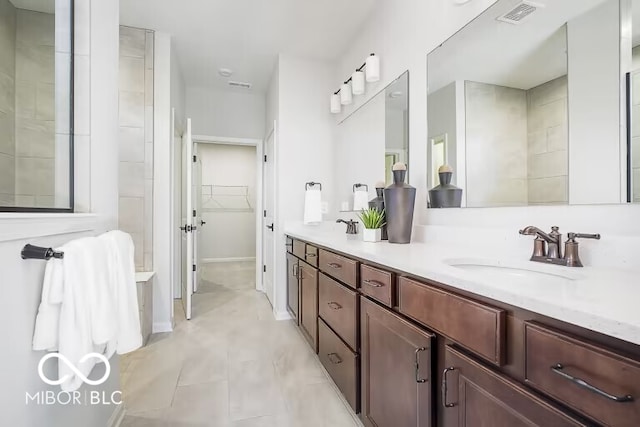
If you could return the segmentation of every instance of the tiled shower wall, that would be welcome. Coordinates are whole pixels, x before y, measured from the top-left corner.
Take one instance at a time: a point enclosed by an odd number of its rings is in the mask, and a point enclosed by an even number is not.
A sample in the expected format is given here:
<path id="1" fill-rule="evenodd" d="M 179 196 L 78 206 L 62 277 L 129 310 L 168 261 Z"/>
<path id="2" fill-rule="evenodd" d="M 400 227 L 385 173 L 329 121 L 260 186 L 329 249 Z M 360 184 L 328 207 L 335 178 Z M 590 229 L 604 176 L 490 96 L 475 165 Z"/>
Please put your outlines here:
<path id="1" fill-rule="evenodd" d="M 467 206 L 472 207 L 499 206 L 522 206 L 528 204 L 527 189 L 527 148 L 526 143 L 527 121 L 526 92 L 518 89 L 470 81 L 465 81 L 466 122 L 467 196 Z"/>
<path id="2" fill-rule="evenodd" d="M 529 204 L 568 204 L 568 119 L 567 98 L 568 94 L 567 79 L 565 75 L 533 88 L 527 91 L 528 161 L 528 190 Z"/>
<path id="3" fill-rule="evenodd" d="M 0 59 L 0 107 L 0 205 L 13 205 L 15 190 L 15 60 L 15 46 L 17 13 L 13 5 L 7 0 L 0 0 Z"/>
<path id="4" fill-rule="evenodd" d="M 135 246 L 135 264 L 138 271 L 152 271 L 153 183 L 153 48 L 154 33 L 147 30 L 121 26 L 120 31 L 119 123 L 120 127 L 119 153 L 120 158 L 119 175 L 119 228 L 132 235 Z"/>

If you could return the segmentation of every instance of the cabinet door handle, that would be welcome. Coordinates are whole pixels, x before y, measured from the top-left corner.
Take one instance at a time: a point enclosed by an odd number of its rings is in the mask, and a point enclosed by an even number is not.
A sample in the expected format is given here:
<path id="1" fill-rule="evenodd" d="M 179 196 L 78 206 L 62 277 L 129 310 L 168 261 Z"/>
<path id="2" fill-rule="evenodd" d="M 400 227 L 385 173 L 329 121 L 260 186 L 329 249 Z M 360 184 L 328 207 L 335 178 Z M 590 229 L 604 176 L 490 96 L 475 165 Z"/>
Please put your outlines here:
<path id="1" fill-rule="evenodd" d="M 443 406 L 446 408 L 450 408 L 455 406 L 455 403 L 447 403 L 447 373 L 456 369 L 455 367 L 448 367 L 443 370 L 442 379 L 442 398 Z"/>
<path id="2" fill-rule="evenodd" d="M 426 347 L 420 347 L 415 350 L 415 377 L 416 383 L 424 383 L 428 380 L 426 379 L 420 379 L 419 376 L 419 353 L 423 351 L 426 351 Z"/>
<path id="3" fill-rule="evenodd" d="M 317 255 L 314 253 L 306 253 L 306 256 L 312 258 L 316 257 Z"/>
<path id="4" fill-rule="evenodd" d="M 364 283 L 370 286 L 378 288 L 383 287 L 384 287 L 384 283 L 380 282 L 376 280 L 371 280 L 365 279 L 367 280 L 363 280 L 363 284 Z"/>
<path id="5" fill-rule="evenodd" d="M 342 363 L 342 360 L 337 353 L 328 353 L 327 356 L 332 364 L 338 364 Z"/>
<path id="6" fill-rule="evenodd" d="M 296 264 L 294 264 L 293 267 L 293 275 L 295 278 L 299 278 L 299 266 Z"/>
<path id="7" fill-rule="evenodd" d="M 612 401 L 619 403 L 629 402 L 634 400 L 633 396 L 629 395 L 621 396 L 617 396 L 613 395 L 594 386 L 590 384 L 586 381 L 582 379 L 573 376 L 563 371 L 564 367 L 562 364 L 558 363 L 550 368 L 556 374 L 572 382 L 580 387 L 584 388 L 594 393 Z"/>
<path id="8" fill-rule="evenodd" d="M 338 269 L 342 267 L 340 264 L 336 263 L 331 262 L 333 263 L 328 263 L 328 266 L 335 269 Z"/>
<path id="9" fill-rule="evenodd" d="M 342 307 L 339 303 L 335 302 L 332 301 L 327 303 L 329 307 L 335 310 L 343 309 L 342 308 Z"/>

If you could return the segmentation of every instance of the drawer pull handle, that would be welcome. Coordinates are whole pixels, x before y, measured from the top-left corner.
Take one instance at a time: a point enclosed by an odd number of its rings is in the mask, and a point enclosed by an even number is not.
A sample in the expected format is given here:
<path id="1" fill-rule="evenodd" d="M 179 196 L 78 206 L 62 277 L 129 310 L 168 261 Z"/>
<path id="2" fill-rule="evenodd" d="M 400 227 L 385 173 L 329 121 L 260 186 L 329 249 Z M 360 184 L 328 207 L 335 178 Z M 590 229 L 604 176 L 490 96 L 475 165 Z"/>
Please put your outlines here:
<path id="1" fill-rule="evenodd" d="M 336 263 L 331 262 L 333 263 L 328 263 L 328 266 L 335 269 L 338 269 L 342 267 L 340 264 Z"/>
<path id="2" fill-rule="evenodd" d="M 329 360 L 332 364 L 337 364 L 335 365 L 342 363 L 342 360 L 337 353 L 328 353 L 327 356 Z"/>
<path id="3" fill-rule="evenodd" d="M 312 258 L 318 256 L 314 253 L 306 253 L 306 256 Z"/>
<path id="4" fill-rule="evenodd" d="M 293 275 L 294 277 L 299 279 L 299 266 L 296 264 L 294 264 L 293 267 Z"/>
<path id="5" fill-rule="evenodd" d="M 419 353 L 423 351 L 426 351 L 426 347 L 420 347 L 415 350 L 415 375 L 416 383 L 423 383 L 427 382 L 427 379 L 420 379 L 419 376 Z"/>
<path id="6" fill-rule="evenodd" d="M 342 307 L 339 303 L 335 302 L 327 302 L 328 306 L 333 309 L 336 310 L 342 309 Z"/>
<path id="7" fill-rule="evenodd" d="M 384 283 L 375 280 L 371 280 L 365 279 L 367 280 L 363 280 L 364 283 L 373 287 L 380 288 L 380 287 L 384 287 Z"/>
<path id="8" fill-rule="evenodd" d="M 630 395 L 620 396 L 616 396 L 608 393 L 598 388 L 579 378 L 573 376 L 563 371 L 564 367 L 562 364 L 559 363 L 551 367 L 551 370 L 556 374 L 570 381 L 579 386 L 599 395 L 615 402 L 621 403 L 633 401 L 635 399 Z"/>
<path id="9" fill-rule="evenodd" d="M 442 379 L 442 398 L 443 406 L 446 408 L 450 408 L 455 406 L 455 403 L 447 403 L 447 373 L 456 369 L 455 367 L 448 367 L 443 370 Z"/>

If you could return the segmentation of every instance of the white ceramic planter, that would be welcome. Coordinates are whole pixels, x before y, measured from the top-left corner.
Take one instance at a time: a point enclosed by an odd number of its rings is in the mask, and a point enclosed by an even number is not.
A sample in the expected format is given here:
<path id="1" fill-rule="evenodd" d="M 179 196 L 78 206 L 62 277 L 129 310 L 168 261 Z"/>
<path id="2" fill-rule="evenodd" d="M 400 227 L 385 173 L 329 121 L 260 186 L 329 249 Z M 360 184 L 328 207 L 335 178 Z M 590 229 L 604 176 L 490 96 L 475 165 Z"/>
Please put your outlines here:
<path id="1" fill-rule="evenodd" d="M 368 242 L 377 242 L 381 241 L 381 229 L 370 229 L 364 228 L 363 231 L 363 241 Z"/>

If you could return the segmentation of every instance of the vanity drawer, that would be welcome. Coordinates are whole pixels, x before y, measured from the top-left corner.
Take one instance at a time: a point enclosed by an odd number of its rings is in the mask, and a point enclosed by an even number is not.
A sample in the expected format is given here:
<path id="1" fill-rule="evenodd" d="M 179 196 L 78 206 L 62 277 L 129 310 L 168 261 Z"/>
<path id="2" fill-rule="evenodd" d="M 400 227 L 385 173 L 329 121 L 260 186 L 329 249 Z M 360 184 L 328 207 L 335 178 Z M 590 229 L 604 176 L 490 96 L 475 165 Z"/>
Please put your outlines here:
<path id="1" fill-rule="evenodd" d="M 500 309 L 446 292 L 438 288 L 401 276 L 398 280 L 399 294 L 399 308 L 400 312 L 437 331 L 448 337 L 494 364 L 500 367 L 504 362 L 505 349 L 504 351 L 506 325 L 505 320 L 505 310 Z"/>
<path id="2" fill-rule="evenodd" d="M 356 293 L 320 272 L 319 289 L 319 315 L 352 349 L 357 350 L 358 346 L 357 334 L 358 330 L 357 323 L 359 314 L 358 309 L 358 297 Z"/>
<path id="3" fill-rule="evenodd" d="M 367 265 L 361 264 L 360 271 L 360 289 L 362 293 L 390 307 L 393 307 L 393 274 L 389 272 L 372 267 Z"/>
<path id="4" fill-rule="evenodd" d="M 357 286 L 357 278 L 358 262 L 322 249 L 319 252 L 319 268 L 326 273 L 355 289 Z"/>
<path id="5" fill-rule="evenodd" d="M 304 260 L 309 264 L 315 267 L 319 266 L 318 265 L 318 248 L 309 244 L 306 244 L 305 255 Z"/>
<path id="6" fill-rule="evenodd" d="M 354 411 L 358 414 L 360 400 L 359 398 L 358 355 L 350 350 L 334 332 L 326 325 L 322 319 L 319 319 L 319 358 L 321 362 Z"/>
<path id="7" fill-rule="evenodd" d="M 295 256 L 303 260 L 305 260 L 306 256 L 306 243 L 298 240 L 293 240 L 293 249 L 292 251 Z"/>
<path id="8" fill-rule="evenodd" d="M 640 425 L 640 363 L 599 347 L 534 323 L 526 323 L 525 328 L 525 379 L 527 383 L 573 408 L 577 411 L 607 426 L 628 427 Z M 632 397 L 632 401 L 620 402 L 613 400 L 618 397 L 623 398 L 628 395 Z M 611 395 L 606 396 L 593 389 L 589 389 L 587 384 Z M 578 383 L 578 379 L 587 383 Z"/>

